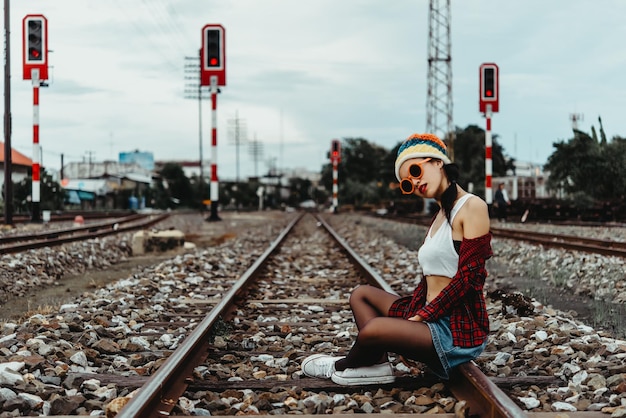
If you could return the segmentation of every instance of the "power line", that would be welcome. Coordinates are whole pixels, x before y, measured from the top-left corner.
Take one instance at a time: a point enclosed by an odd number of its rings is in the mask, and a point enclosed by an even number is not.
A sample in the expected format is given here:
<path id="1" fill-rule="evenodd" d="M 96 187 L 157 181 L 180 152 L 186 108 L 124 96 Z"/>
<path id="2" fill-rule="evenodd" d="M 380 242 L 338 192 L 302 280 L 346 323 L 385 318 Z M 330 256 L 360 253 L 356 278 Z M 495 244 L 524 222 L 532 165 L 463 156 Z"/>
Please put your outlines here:
<path id="1" fill-rule="evenodd" d="M 156 41 L 155 35 L 163 35 L 162 38 L 169 44 L 170 50 L 179 53 L 182 49 L 180 45 L 172 44 L 170 40 L 169 32 L 165 31 L 162 25 L 152 19 L 148 20 L 155 23 L 155 26 L 147 28 L 145 23 L 139 23 L 143 20 L 131 19 L 130 22 L 132 27 L 139 36 L 139 41 L 143 40 L 148 42 L 152 50 L 159 54 L 164 61 L 163 61 L 173 72 L 178 72 L 179 68 L 171 54 L 166 53 L 163 44 Z M 120 0 L 115 0 L 114 3 L 122 14 L 127 13 L 127 1 L 120 4 Z M 159 68 L 155 64 L 154 67 Z"/>

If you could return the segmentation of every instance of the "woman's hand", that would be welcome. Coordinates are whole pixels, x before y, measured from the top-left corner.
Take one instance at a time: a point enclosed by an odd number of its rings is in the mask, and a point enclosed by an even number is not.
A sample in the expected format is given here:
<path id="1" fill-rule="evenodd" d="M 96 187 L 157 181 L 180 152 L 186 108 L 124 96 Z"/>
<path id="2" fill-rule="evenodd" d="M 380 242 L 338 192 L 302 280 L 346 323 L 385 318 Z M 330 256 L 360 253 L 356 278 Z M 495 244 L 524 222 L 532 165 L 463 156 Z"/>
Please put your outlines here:
<path id="1" fill-rule="evenodd" d="M 423 321 L 423 319 L 420 315 L 416 315 L 407 319 L 410 321 L 421 322 Z"/>

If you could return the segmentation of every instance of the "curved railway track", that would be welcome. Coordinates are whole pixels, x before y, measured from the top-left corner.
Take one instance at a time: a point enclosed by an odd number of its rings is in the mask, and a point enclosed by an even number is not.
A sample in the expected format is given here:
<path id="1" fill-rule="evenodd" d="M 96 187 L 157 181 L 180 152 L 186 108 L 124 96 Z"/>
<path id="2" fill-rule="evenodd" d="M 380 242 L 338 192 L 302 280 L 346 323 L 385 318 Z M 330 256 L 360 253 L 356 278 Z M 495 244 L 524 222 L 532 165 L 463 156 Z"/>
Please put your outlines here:
<path id="1" fill-rule="evenodd" d="M 433 375 L 426 373 L 413 374 L 399 372 L 395 384 L 379 386 L 341 387 L 328 380 L 306 378 L 300 371 L 300 360 L 313 352 L 330 352 L 340 355 L 348 351 L 356 333 L 347 297 L 357 284 L 368 283 L 391 291 L 395 291 L 344 242 L 323 219 L 305 215 L 292 220 L 269 247 L 239 279 L 221 294 L 216 294 L 209 300 L 187 300 L 194 312 L 210 310 L 177 348 L 118 413 L 118 417 L 154 417 L 180 413 L 181 400 L 198 399 L 201 392 L 208 398 L 210 393 L 232 390 L 256 392 L 271 389 L 322 394 L 335 393 L 342 397 L 354 392 L 386 393 L 390 404 L 398 404 L 393 394 L 411 392 L 416 399 L 421 397 L 420 391 L 438 382 Z M 441 390 L 440 396 L 447 398 L 448 411 L 438 406 L 440 412 L 455 413 L 459 416 L 496 417 L 525 417 L 525 413 L 471 362 L 459 367 L 449 386 Z M 289 414 L 289 399 L 278 402 L 260 402 L 267 410 L 251 405 L 242 414 Z M 327 256 L 323 265 L 309 265 L 307 253 Z M 332 413 L 328 402 L 307 408 L 312 413 Z M 398 410 L 407 414 L 429 409 L 410 404 Z M 299 235 L 313 238 L 304 242 L 290 242 L 290 234 L 297 229 Z M 280 346 L 280 339 L 271 336 L 288 336 L 289 346 Z M 218 367 L 219 361 L 232 365 L 227 369 Z M 220 335 L 219 327 L 227 327 L 226 335 Z M 242 373 L 247 368 L 251 374 Z M 327 232 L 320 233 L 320 226 Z"/>
<path id="2" fill-rule="evenodd" d="M 59 245 L 67 243 L 111 235 L 145 228 L 160 222 L 169 216 L 169 214 L 149 215 L 133 214 L 127 216 L 88 224 L 83 226 L 75 226 L 68 228 L 48 229 L 28 234 L 9 234 L 0 236 L 0 254 L 5 254 L 14 253 L 39 248 Z"/>

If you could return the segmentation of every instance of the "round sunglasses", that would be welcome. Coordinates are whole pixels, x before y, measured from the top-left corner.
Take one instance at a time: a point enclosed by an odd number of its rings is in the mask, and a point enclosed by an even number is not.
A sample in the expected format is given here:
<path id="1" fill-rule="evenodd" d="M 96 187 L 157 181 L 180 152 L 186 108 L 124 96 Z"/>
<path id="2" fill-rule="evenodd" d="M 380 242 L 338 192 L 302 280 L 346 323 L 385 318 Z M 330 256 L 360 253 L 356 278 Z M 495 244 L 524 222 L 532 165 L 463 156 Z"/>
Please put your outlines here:
<path id="1" fill-rule="evenodd" d="M 409 177 L 404 178 L 400 181 L 400 188 L 403 194 L 413 194 L 415 189 L 414 180 L 418 180 L 422 177 L 424 172 L 422 166 L 422 165 L 431 160 L 431 158 L 427 158 L 422 161 L 413 164 L 409 166 Z"/>

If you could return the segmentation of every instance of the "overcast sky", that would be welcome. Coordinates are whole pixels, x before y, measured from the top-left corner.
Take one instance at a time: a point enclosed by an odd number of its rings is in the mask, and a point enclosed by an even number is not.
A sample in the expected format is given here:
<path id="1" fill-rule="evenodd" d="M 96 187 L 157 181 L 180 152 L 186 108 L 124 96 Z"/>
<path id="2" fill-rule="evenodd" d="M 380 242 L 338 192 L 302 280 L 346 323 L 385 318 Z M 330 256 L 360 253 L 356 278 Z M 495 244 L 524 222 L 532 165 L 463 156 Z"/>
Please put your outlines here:
<path id="1" fill-rule="evenodd" d="M 48 20 L 50 56 L 50 87 L 40 89 L 40 138 L 44 165 L 58 170 L 63 153 L 65 162 L 116 160 L 119 152 L 151 151 L 156 159 L 199 160 L 198 101 L 185 99 L 184 58 L 198 55 L 201 29 L 207 23 L 220 23 L 226 28 L 227 84 L 218 96 L 218 177 L 231 180 L 236 176 L 236 145 L 230 126 L 238 116 L 248 139 L 263 142 L 263 158 L 255 168 L 246 145 L 239 147 L 239 172 L 242 176 L 266 173 L 269 158 L 280 168 L 302 167 L 319 172 L 333 138 L 361 137 L 390 149 L 413 132 L 424 132 L 426 123 L 428 0 L 12 0 L 11 5 L 12 147 L 31 157 L 32 151 L 32 83 L 22 79 L 22 18 L 28 14 L 44 14 Z M 626 136 L 626 55 L 624 51 L 626 0 L 560 0 L 546 1 L 453 0 L 451 9 L 454 125 L 463 128 L 471 124 L 485 128 L 485 121 L 478 109 L 478 68 L 482 62 L 496 62 L 500 69 L 500 112 L 493 115 L 492 130 L 510 157 L 542 164 L 553 151 L 553 142 L 572 138 L 570 115 L 574 113 L 584 116 L 578 127 L 587 133 L 601 115 L 607 136 Z M 209 160 L 211 140 L 210 100 L 203 103 L 203 156 Z"/>

